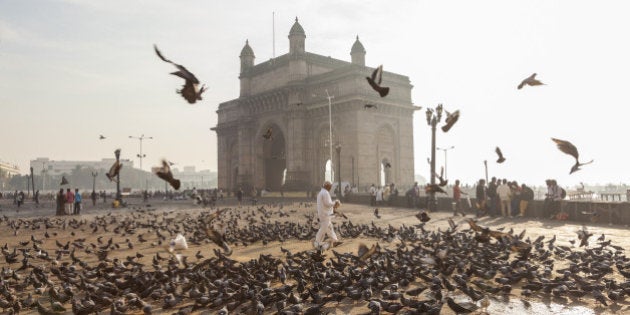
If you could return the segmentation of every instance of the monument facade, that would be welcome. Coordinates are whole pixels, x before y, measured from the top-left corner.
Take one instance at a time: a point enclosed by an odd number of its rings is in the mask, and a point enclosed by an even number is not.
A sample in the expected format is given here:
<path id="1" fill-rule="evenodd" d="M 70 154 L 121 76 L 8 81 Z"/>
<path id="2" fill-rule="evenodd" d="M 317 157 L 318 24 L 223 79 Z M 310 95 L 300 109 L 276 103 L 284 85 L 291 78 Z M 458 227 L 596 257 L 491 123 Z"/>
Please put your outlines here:
<path id="1" fill-rule="evenodd" d="M 367 83 L 365 77 L 370 75 L 374 69 L 365 65 L 366 50 L 357 37 L 350 50 L 351 62 L 341 60 L 305 51 L 306 33 L 296 18 L 288 36 L 290 45 L 289 53 L 256 65 L 254 51 L 247 41 L 240 54 L 240 97 L 220 104 L 218 110 L 218 124 L 214 129 L 218 138 L 218 186 L 229 190 L 238 189 L 265 188 L 272 191 L 285 190 L 302 190 L 320 186 L 327 177 L 326 166 L 332 164 L 335 182 L 341 181 L 357 186 L 361 191 L 372 184 L 377 185 L 395 183 L 398 187 L 412 185 L 414 180 L 413 128 L 412 119 L 414 109 L 411 98 L 411 86 L 408 76 L 387 72 L 383 72 L 383 85 L 390 87 L 390 94 L 382 99 Z M 332 129 L 332 144 L 329 138 Z"/>

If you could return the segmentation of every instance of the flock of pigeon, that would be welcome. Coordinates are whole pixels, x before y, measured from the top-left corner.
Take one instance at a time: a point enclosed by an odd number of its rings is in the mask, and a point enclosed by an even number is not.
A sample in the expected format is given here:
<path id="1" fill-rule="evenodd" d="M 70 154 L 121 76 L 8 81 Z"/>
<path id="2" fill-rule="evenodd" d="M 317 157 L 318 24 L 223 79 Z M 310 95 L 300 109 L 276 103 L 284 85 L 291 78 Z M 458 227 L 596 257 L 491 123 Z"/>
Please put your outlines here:
<path id="1" fill-rule="evenodd" d="M 445 307 L 458 314 L 473 313 L 484 314 L 494 299 L 520 299 L 526 309 L 535 300 L 568 304 L 572 301 L 594 301 L 601 306 L 625 304 L 630 289 L 630 261 L 623 248 L 615 245 L 603 234 L 593 244 L 592 235 L 586 228 L 577 231 L 578 248 L 575 243 L 558 244 L 555 237 L 530 239 L 525 232 L 484 227 L 471 219 L 457 223 L 449 219 L 449 229 L 443 230 L 432 228 L 427 212 L 418 213 L 418 223 L 394 227 L 382 221 L 360 224 L 345 219 L 337 225 L 338 234 L 344 239 L 365 239 L 374 242 L 370 247 L 360 243 L 356 252 L 292 251 L 286 248 L 298 243 L 309 244 L 318 229 L 311 203 L 289 205 L 272 205 L 237 209 L 227 208 L 207 211 L 165 212 L 144 208 L 86 218 L 41 217 L 32 219 L 2 217 L 0 221 L 3 229 L 13 231 L 14 238 L 6 238 L 1 250 L 3 257 L 0 273 L 0 308 L 10 314 L 31 311 L 47 314 L 73 313 L 148 314 L 156 313 L 183 314 L 204 312 L 214 314 L 325 314 L 338 309 L 366 314 L 440 314 Z M 231 260 L 233 253 L 247 253 L 250 248 L 280 247 L 281 255 L 260 254 L 256 259 Z M 179 234 L 184 235 L 191 247 L 186 256 L 175 250 L 169 240 Z"/>

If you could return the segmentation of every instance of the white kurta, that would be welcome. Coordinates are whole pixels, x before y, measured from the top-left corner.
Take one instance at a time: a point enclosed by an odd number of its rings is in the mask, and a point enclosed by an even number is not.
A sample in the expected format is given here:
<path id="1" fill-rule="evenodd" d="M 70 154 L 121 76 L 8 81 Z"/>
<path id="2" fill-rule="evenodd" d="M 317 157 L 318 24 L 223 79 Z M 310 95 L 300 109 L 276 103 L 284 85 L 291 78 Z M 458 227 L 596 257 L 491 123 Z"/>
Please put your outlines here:
<path id="1" fill-rule="evenodd" d="M 327 235 L 334 241 L 338 241 L 337 235 L 334 231 L 331 219 L 333 215 L 333 206 L 336 204 L 332 200 L 329 192 L 324 188 L 322 188 L 317 197 L 317 208 L 318 216 L 320 223 L 320 227 L 316 235 L 315 243 L 315 247 L 321 246 L 323 242 L 324 236 Z"/>

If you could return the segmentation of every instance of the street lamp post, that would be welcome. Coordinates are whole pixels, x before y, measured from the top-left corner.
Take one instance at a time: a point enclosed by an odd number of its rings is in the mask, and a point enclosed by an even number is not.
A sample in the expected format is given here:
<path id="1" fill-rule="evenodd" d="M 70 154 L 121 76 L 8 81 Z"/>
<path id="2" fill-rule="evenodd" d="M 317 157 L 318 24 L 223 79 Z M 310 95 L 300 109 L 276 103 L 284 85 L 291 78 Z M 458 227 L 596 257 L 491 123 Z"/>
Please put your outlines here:
<path id="1" fill-rule="evenodd" d="M 339 144 L 336 145 L 336 149 L 338 160 L 338 182 L 339 196 L 340 200 L 343 196 L 341 180 L 341 174 L 340 165 L 341 167 L 340 159 L 341 145 Z"/>
<path id="2" fill-rule="evenodd" d="M 444 163 L 444 178 L 445 180 L 448 179 L 447 174 L 447 154 L 448 150 L 454 149 L 454 146 L 451 146 L 447 148 L 437 148 L 437 150 L 441 150 L 444 151 L 445 160 Z"/>
<path id="3" fill-rule="evenodd" d="M 332 145 L 332 119 L 331 100 L 335 97 L 330 95 L 327 89 L 325 89 L 328 101 L 329 113 L 329 139 L 330 159 L 331 163 L 330 176 L 331 180 L 334 181 L 333 174 L 333 165 Z"/>
<path id="4" fill-rule="evenodd" d="M 122 205 L 122 197 L 120 189 L 120 172 L 118 172 L 116 182 L 116 200 L 118 200 L 119 204 Z M 121 151 L 122 150 L 118 149 L 113 153 L 115 153 L 116 163 L 119 164 L 120 155 Z"/>
<path id="5" fill-rule="evenodd" d="M 145 137 L 145 136 L 143 133 L 140 137 L 130 136 L 129 137 L 129 138 L 134 139 L 138 139 L 140 144 L 139 149 L 140 149 L 139 152 L 141 153 L 137 154 L 137 156 L 139 159 L 140 164 L 140 168 L 142 171 L 142 159 L 147 156 L 146 155 L 142 153 L 142 141 L 145 139 L 153 139 L 153 137 Z"/>
<path id="6" fill-rule="evenodd" d="M 91 174 L 93 178 L 93 192 L 92 192 L 94 195 L 95 191 L 95 180 L 98 174 L 97 172 L 91 172 Z"/>
<path id="7" fill-rule="evenodd" d="M 330 95 L 327 89 L 325 89 L 326 95 L 327 101 L 328 99 L 329 119 L 329 137 L 328 141 L 329 151 L 329 156 L 331 164 L 330 175 L 331 181 L 335 182 L 334 181 L 333 174 L 333 164 L 332 137 L 332 99 L 334 99 L 334 95 Z M 315 94 L 312 94 L 312 97 L 316 97 L 319 95 Z"/>
<path id="8" fill-rule="evenodd" d="M 436 143 L 436 128 L 437 124 L 441 121 L 443 108 L 442 104 L 439 104 L 435 109 L 427 108 L 426 113 L 427 124 L 431 127 L 431 155 L 430 166 L 431 170 L 430 179 L 430 183 L 433 187 L 435 184 L 435 165 Z M 429 196 L 429 211 L 437 211 L 437 201 L 435 196 L 435 192 L 431 189 Z"/>

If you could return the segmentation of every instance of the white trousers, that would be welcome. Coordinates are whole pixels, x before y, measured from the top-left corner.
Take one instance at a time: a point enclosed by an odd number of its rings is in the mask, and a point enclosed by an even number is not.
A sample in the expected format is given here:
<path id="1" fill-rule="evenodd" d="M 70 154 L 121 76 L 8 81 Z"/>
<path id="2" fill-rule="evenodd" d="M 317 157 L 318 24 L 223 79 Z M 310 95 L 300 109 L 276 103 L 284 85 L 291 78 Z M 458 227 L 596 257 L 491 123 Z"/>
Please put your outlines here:
<path id="1" fill-rule="evenodd" d="M 315 244 L 316 247 L 322 245 L 325 235 L 328 235 L 332 240 L 333 241 L 338 241 L 338 239 L 331 221 L 331 217 L 329 216 L 325 216 L 327 217 L 319 217 L 320 223 L 320 227 L 316 235 Z"/>

